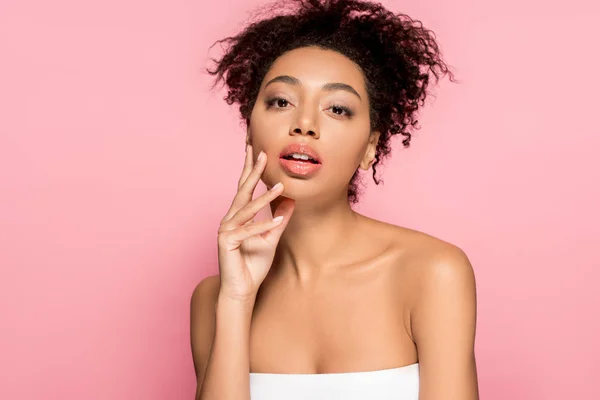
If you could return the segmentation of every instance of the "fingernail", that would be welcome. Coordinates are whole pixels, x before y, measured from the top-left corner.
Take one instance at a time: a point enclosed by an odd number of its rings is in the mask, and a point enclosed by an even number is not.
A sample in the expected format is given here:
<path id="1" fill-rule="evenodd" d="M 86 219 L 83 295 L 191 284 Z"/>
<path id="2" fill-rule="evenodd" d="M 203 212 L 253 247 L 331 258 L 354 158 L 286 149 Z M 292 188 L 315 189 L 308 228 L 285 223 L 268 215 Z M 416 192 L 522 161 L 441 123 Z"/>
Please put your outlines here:
<path id="1" fill-rule="evenodd" d="M 283 186 L 281 182 L 277 183 L 277 184 L 273 186 L 271 190 L 276 190 Z"/>
<path id="2" fill-rule="evenodd" d="M 265 152 L 261 151 L 258 156 L 258 157 L 257 161 L 261 161 L 264 157 L 264 153 Z"/>

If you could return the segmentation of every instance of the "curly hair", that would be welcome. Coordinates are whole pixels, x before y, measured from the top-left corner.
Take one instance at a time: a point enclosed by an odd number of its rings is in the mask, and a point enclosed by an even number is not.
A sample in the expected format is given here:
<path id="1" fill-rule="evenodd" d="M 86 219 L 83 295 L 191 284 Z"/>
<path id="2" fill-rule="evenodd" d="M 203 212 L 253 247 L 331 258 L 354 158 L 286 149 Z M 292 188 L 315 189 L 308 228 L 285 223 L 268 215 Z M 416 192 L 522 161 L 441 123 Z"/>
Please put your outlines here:
<path id="1" fill-rule="evenodd" d="M 448 74 L 452 82 L 454 76 L 444 61 L 434 33 L 424 28 L 421 22 L 401 13 L 394 14 L 379 3 L 356 0 L 289 0 L 282 5 L 272 4 L 258 12 L 243 31 L 235 36 L 216 41 L 211 47 L 218 43 L 229 45 L 220 60 L 211 59 L 216 65 L 214 70 L 205 69 L 208 73 L 216 77 L 213 88 L 222 80 L 227 85 L 227 94 L 223 99 L 230 105 L 237 102 L 242 120 L 247 126 L 263 79 L 274 61 L 283 54 L 296 48 L 312 46 L 341 53 L 359 66 L 364 78 L 370 105 L 369 111 L 371 130 L 380 132 L 373 169 L 373 179 L 377 185 L 382 181 L 376 178 L 376 166 L 391 153 L 390 138 L 398 134 L 404 135 L 403 146 L 409 147 L 412 129 L 419 129 L 417 109 L 425 103 L 430 75 L 434 75 L 437 84 L 441 76 Z M 348 186 L 348 198 L 351 203 L 358 202 L 358 167 Z M 261 18 L 261 13 L 269 15 Z"/>

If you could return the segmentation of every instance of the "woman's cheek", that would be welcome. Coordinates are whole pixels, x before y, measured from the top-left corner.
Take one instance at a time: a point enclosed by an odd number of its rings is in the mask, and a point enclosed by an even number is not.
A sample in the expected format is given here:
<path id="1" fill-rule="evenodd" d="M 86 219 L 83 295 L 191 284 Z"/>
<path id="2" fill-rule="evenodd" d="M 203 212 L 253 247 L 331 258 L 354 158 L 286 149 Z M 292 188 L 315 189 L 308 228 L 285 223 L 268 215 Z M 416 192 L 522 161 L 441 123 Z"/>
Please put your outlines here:
<path id="1" fill-rule="evenodd" d="M 277 159 L 268 159 L 265 169 L 262 174 L 261 179 L 265 185 L 269 188 L 273 186 L 281 180 L 280 178 L 278 179 L 279 170 L 279 166 L 277 165 L 278 161 Z"/>

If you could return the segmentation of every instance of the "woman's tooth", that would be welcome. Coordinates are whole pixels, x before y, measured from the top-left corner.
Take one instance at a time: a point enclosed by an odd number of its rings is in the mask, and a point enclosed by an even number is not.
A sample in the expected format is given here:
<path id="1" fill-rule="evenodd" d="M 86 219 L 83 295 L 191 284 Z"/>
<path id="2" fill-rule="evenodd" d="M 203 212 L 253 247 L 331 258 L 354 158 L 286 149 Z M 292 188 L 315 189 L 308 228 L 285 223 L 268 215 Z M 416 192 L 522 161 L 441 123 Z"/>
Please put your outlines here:
<path id="1" fill-rule="evenodd" d="M 292 155 L 291 153 L 291 158 L 293 159 L 306 161 L 310 161 L 311 158 L 308 155 L 304 154 L 293 153 Z"/>

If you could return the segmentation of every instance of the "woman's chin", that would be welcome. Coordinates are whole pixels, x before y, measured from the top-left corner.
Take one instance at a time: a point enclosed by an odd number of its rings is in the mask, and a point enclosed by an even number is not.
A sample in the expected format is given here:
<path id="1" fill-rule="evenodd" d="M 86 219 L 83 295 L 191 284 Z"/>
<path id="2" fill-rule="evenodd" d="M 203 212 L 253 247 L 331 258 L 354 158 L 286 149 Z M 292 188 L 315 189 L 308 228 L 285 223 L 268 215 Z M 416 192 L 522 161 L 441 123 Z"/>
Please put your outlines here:
<path id="1" fill-rule="evenodd" d="M 297 205 L 301 204 L 316 205 L 323 202 L 326 198 L 334 196 L 327 187 L 323 187 L 322 182 L 318 182 L 315 180 L 307 180 L 295 179 L 285 176 L 278 179 L 270 179 L 264 183 L 270 188 L 280 181 L 283 183 L 284 187 L 283 191 L 280 197 L 284 197 L 295 201 Z"/>
<path id="2" fill-rule="evenodd" d="M 292 187 L 296 185 L 288 184 L 287 187 L 284 182 L 284 189 L 281 195 L 283 197 L 291 199 L 297 202 L 305 202 L 309 201 L 314 202 L 316 198 L 319 198 L 318 193 L 312 191 L 305 187 L 304 188 L 298 187 Z"/>

